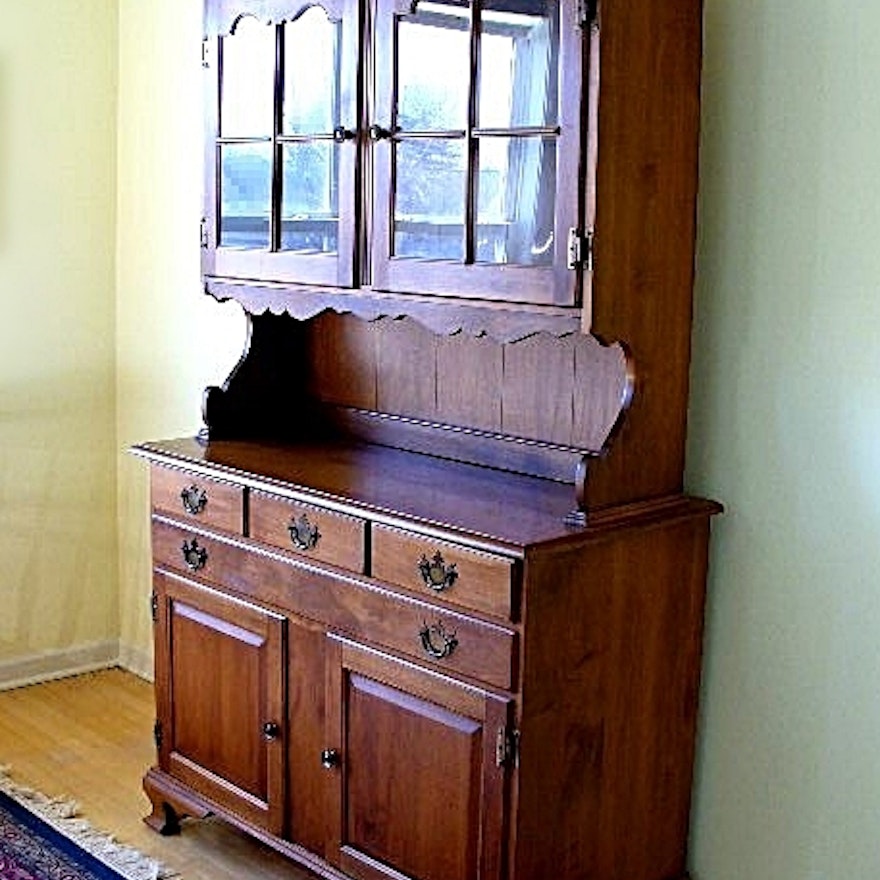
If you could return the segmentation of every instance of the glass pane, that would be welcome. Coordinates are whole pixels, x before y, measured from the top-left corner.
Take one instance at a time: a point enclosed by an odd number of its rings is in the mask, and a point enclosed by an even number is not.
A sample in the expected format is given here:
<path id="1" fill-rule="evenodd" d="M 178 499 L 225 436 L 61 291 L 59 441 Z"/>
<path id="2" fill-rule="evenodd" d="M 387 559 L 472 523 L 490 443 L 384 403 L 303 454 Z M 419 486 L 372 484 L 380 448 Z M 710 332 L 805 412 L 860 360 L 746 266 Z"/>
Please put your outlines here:
<path id="1" fill-rule="evenodd" d="M 468 19 L 469 13 L 466 7 L 438 2 L 419 3 L 415 14 L 401 19 L 398 24 L 397 125 L 402 131 L 429 131 L 462 130 L 466 127 L 470 69 Z"/>
<path id="2" fill-rule="evenodd" d="M 534 0 L 492 0 L 491 9 L 483 10 L 480 49 L 480 78 L 478 126 L 484 128 L 502 128 L 555 125 L 557 120 L 558 62 L 558 2 Z"/>
<path id="3" fill-rule="evenodd" d="M 422 138 L 396 143 L 396 199 L 394 215 L 394 255 L 420 258 L 462 260 L 464 256 L 463 233 L 467 163 L 464 142 L 460 140 Z"/>
<path id="4" fill-rule="evenodd" d="M 271 146 L 267 144 L 224 145 L 220 149 L 220 246 L 248 248 L 267 248 L 269 244 L 271 185 Z"/>
<path id="5" fill-rule="evenodd" d="M 281 230 L 281 249 L 314 252 L 336 252 L 338 247 L 338 189 L 337 184 L 338 146 L 331 141 L 289 144 L 283 147 L 283 178 Z"/>
<path id="6" fill-rule="evenodd" d="M 552 265 L 554 255 L 554 224 L 556 161 L 556 140 L 551 137 L 482 137 L 479 141 L 477 230 L 476 241 L 476 261 L 481 262 L 537 266 Z"/>
<path id="7" fill-rule="evenodd" d="M 339 122 L 340 57 L 339 50 L 341 22 L 330 22 L 321 8 L 312 6 L 299 18 L 285 25 L 285 44 L 283 124 L 282 133 L 287 134 L 301 134 L 330 133 Z"/>
<path id="8" fill-rule="evenodd" d="M 221 135 L 225 137 L 248 137 L 271 136 L 273 129 L 275 45 L 274 27 L 262 24 L 252 17 L 246 16 L 240 19 L 233 34 L 223 38 L 223 51 L 221 97 Z"/>

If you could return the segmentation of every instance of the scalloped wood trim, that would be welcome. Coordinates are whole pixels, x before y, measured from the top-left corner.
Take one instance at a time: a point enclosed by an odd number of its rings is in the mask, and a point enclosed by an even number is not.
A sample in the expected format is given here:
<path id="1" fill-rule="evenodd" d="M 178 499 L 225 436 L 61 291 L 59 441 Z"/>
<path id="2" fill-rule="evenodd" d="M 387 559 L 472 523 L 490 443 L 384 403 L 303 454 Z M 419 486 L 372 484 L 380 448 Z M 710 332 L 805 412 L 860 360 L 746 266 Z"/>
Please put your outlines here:
<path id="1" fill-rule="evenodd" d="M 437 297 L 401 295 L 371 291 L 330 290 L 284 285 L 253 284 L 218 278 L 206 278 L 205 291 L 219 301 L 235 300 L 252 316 L 270 312 L 277 315 L 286 314 L 298 320 L 308 320 L 325 311 L 354 315 L 368 321 L 409 317 L 437 335 L 453 335 L 461 333 L 475 337 L 487 336 L 501 343 L 514 343 L 543 332 L 559 338 L 581 332 L 582 310 L 557 307 L 533 307 L 481 301 L 466 301 Z"/>

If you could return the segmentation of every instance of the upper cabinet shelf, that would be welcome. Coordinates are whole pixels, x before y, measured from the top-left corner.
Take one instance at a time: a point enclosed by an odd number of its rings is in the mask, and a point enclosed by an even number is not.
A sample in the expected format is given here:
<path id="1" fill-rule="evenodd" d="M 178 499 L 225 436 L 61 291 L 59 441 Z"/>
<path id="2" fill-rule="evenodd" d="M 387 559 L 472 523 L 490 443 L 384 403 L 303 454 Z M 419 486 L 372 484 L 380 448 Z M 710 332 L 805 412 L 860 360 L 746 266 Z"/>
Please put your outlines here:
<path id="1" fill-rule="evenodd" d="M 435 297 L 437 306 L 453 304 L 471 313 L 466 325 L 493 333 L 492 302 L 523 316 L 518 323 L 565 332 L 585 325 L 594 198 L 588 159 L 591 134 L 581 77 L 589 67 L 592 28 L 586 6 L 573 0 L 334 0 L 319 3 L 207 0 L 204 57 L 208 85 L 203 275 L 224 285 L 222 294 L 253 302 L 246 285 L 260 284 L 274 311 L 282 307 L 295 315 L 302 307 L 285 303 L 318 288 L 374 302 L 377 294 L 396 294 L 395 313 L 412 315 L 425 308 L 409 301 L 407 295 Z"/>

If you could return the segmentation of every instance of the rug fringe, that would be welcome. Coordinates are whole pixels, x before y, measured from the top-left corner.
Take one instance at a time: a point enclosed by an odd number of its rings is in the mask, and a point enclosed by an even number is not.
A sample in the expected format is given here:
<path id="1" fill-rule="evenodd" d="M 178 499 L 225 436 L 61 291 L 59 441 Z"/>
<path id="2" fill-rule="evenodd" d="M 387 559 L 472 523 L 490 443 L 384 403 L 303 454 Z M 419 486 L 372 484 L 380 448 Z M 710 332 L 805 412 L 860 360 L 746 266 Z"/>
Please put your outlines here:
<path id="1" fill-rule="evenodd" d="M 61 797 L 50 797 L 32 788 L 19 784 L 11 778 L 8 766 L 0 765 L 0 790 L 13 798 L 60 833 L 103 862 L 130 880 L 170 880 L 181 875 L 154 859 L 129 846 L 120 843 L 111 835 L 97 830 L 86 819 L 79 817 L 79 805 L 73 799 Z"/>

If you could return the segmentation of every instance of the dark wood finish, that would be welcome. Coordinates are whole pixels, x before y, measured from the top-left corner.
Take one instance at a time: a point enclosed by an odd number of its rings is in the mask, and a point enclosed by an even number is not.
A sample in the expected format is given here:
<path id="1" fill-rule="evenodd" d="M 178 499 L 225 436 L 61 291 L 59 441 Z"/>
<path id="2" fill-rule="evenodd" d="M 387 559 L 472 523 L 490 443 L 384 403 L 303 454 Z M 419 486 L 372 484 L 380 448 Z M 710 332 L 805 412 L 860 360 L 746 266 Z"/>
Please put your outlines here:
<path id="1" fill-rule="evenodd" d="M 581 332 L 582 316 L 579 309 L 473 300 L 463 301 L 450 296 L 426 296 L 415 293 L 401 294 L 362 289 L 352 291 L 322 288 L 299 284 L 278 284 L 251 282 L 208 275 L 205 280 L 205 291 L 220 301 L 236 300 L 248 314 L 287 314 L 299 320 L 309 320 L 325 312 L 356 316 L 366 321 L 409 317 L 439 335 L 463 334 L 469 337 L 486 336 L 500 343 L 514 342 L 541 332 L 560 337 Z"/>
<path id="2" fill-rule="evenodd" d="M 549 368 L 535 387 L 559 380 L 574 384 L 573 446 L 586 434 L 595 434 L 595 419 L 616 429 L 581 447 L 599 458 L 591 462 L 585 503 L 593 509 L 681 492 L 685 443 L 694 252 L 701 43 L 701 0 L 640 4 L 632 0 L 611 3 L 599 0 L 595 20 L 581 27 L 571 20 L 577 4 L 563 2 L 562 106 L 573 110 L 584 133 L 577 174 L 560 174 L 568 193 L 580 193 L 578 229 L 594 231 L 594 260 L 581 271 L 583 296 L 580 308 L 505 302 L 507 279 L 516 273 L 516 267 L 461 267 L 493 272 L 495 281 L 480 295 L 444 272 L 443 266 L 414 261 L 396 261 L 414 267 L 412 274 L 392 283 L 405 294 L 385 293 L 366 284 L 347 292 L 313 286 L 304 275 L 281 283 L 270 273 L 252 273 L 236 281 L 206 269 L 207 288 L 218 298 L 235 298 L 251 313 L 275 312 L 308 318 L 328 309 L 369 319 L 409 315 L 437 334 L 488 335 L 502 343 L 523 339 L 545 329 L 556 338 L 579 329 L 607 342 L 620 342 L 633 357 L 626 374 L 637 381 L 624 395 L 633 402 L 624 422 L 620 397 L 612 397 L 590 358 L 576 357 L 575 378 L 556 376 Z M 554 467 L 534 467 L 532 457 L 506 455 L 507 447 L 496 449 L 481 435 L 473 445 L 449 434 L 428 442 L 429 433 L 400 421 L 395 429 L 369 434 L 372 440 L 435 454 L 446 442 L 452 457 L 560 479 Z M 495 432 L 492 406 L 473 417 L 456 394 L 438 393 L 436 423 Z M 295 3 L 254 4 L 256 14 L 280 19 L 295 13 Z M 541 441 L 554 442 L 566 430 L 555 419 L 556 414 Z M 227 27 L 239 5 L 224 0 L 222 18 Z M 416 384 L 410 360 L 395 381 Z M 413 411 L 392 413 L 422 419 L 426 413 L 420 397 Z M 444 380 L 446 390 L 468 382 L 462 368 L 458 379 Z M 488 363 L 484 357 L 461 354 L 461 364 Z M 528 429 L 529 409 L 501 409 L 525 416 Z M 343 404 L 372 409 L 372 405 L 345 399 Z M 446 376 L 448 357 L 437 374 Z M 546 397 L 560 400 L 555 388 Z"/>
<path id="3" fill-rule="evenodd" d="M 310 322 L 311 332 L 307 338 L 310 390 L 313 396 L 330 404 L 373 410 L 378 408 L 378 382 L 377 347 L 378 335 L 372 325 L 356 318 L 323 313 Z"/>
<path id="4" fill-rule="evenodd" d="M 233 533 L 241 533 L 243 526 L 244 504 L 242 487 L 228 483 L 209 479 L 202 475 L 165 468 L 151 470 L 151 501 L 153 508 L 173 516 L 191 518 L 196 522 Z M 200 509 L 186 509 L 181 494 L 194 488 L 196 496 L 204 498 L 204 506 Z"/>
<path id="5" fill-rule="evenodd" d="M 335 512 L 310 504 L 301 503 L 264 493 L 255 492 L 250 495 L 249 512 L 249 534 L 254 540 L 357 572 L 363 572 L 366 564 L 365 535 L 367 526 L 364 520 Z M 315 546 L 308 549 L 296 546 L 293 542 L 289 528 L 290 524 L 305 516 L 307 522 L 318 531 Z"/>
<path id="6" fill-rule="evenodd" d="M 158 714 L 162 724 L 158 763 L 143 780 L 154 809 L 146 821 L 162 832 L 178 831 L 180 816 L 215 813 L 328 879 L 353 880 L 685 880 L 709 523 L 720 506 L 682 494 L 693 271 L 701 0 L 560 2 L 560 108 L 557 209 L 552 268 L 473 265 L 474 237 L 465 239 L 465 265 L 391 256 L 394 142 L 429 133 L 398 131 L 372 143 L 369 125 L 392 126 L 393 18 L 412 12 L 408 2 L 390 0 L 356 13 L 348 0 L 328 0 L 322 7 L 343 22 L 343 104 L 353 136 L 340 147 L 348 176 L 340 190 L 349 237 L 341 259 L 216 248 L 217 96 L 208 97 L 206 292 L 241 303 L 249 318 L 245 352 L 223 385 L 206 390 L 202 437 L 143 444 L 134 450 L 152 463 Z M 209 77 L 217 82 L 211 48 L 243 11 L 278 24 L 304 10 L 303 0 L 206 0 Z M 199 514 L 180 509 L 181 475 L 213 493 Z M 476 98 L 470 95 L 467 125 L 443 136 L 466 143 L 469 163 L 477 156 Z M 569 226 L 579 232 L 583 264 L 564 269 Z M 464 213 L 468 224 L 476 217 L 473 180 Z M 268 719 L 268 741 L 253 739 Z"/>
<path id="7" fill-rule="evenodd" d="M 261 552 L 261 548 L 217 534 L 194 530 L 157 517 L 152 530 L 155 562 L 164 569 L 210 582 L 220 587 L 367 640 L 378 641 L 410 657 L 506 689 L 514 682 L 516 635 L 511 629 L 473 618 L 449 608 L 397 594 L 383 586 L 336 570 L 326 570 L 296 558 Z M 457 638 L 458 645 L 449 656 L 438 659 L 425 652 L 421 632 L 424 626 L 439 626 Z M 181 552 L 182 545 L 195 539 L 208 560 L 196 573 L 190 570 Z"/>
<path id="8" fill-rule="evenodd" d="M 609 455 L 591 469 L 591 503 L 600 506 L 681 491 L 686 428 L 696 209 L 701 42 L 701 1 L 693 0 L 644 4 L 634 0 L 599 2 L 598 159 L 595 174 L 596 200 L 596 248 L 590 332 L 605 340 L 623 340 L 633 355 L 637 379 L 633 404 Z"/>
<path id="9" fill-rule="evenodd" d="M 278 835 L 284 830 L 284 661 L 286 621 L 277 614 L 201 587 L 193 583 L 156 572 L 154 586 L 157 599 L 156 677 L 163 687 L 158 709 L 159 766 L 192 790 L 198 791 L 250 822 Z M 274 725 L 270 735 L 266 725 Z"/>
<path id="10" fill-rule="evenodd" d="M 570 184 L 576 179 L 581 142 L 580 91 L 582 32 L 577 22 L 577 3 L 561 0 L 559 34 L 563 87 L 568 89 L 558 100 L 558 125 L 549 126 L 548 137 L 556 151 L 556 169 L 554 193 L 554 260 L 550 266 L 523 266 L 474 263 L 472 254 L 463 254 L 461 261 L 447 260 L 409 259 L 393 255 L 393 237 L 395 184 L 393 162 L 396 145 L 417 136 L 396 130 L 391 137 L 375 142 L 372 153 L 374 225 L 372 231 L 372 286 L 381 291 L 409 292 L 556 306 L 577 306 L 579 274 L 566 269 L 567 230 L 578 226 L 578 187 Z M 395 0 L 377 0 L 372 52 L 375 68 L 374 121 L 385 127 L 392 124 L 396 88 L 397 36 L 401 22 L 411 11 L 410 6 Z M 478 138 L 473 120 L 467 121 L 468 128 L 455 138 L 469 157 L 469 179 L 465 185 L 472 191 L 475 184 L 473 163 Z M 474 222 L 473 203 L 462 204 L 462 219 L 471 226 Z"/>
<path id="11" fill-rule="evenodd" d="M 460 545 L 378 525 L 372 529 L 372 557 L 371 572 L 374 577 L 424 596 L 430 596 L 438 601 L 486 613 L 504 619 L 511 619 L 513 611 L 513 596 L 515 588 L 515 565 L 512 559 L 464 549 Z M 419 563 L 423 560 L 432 561 L 438 552 L 445 565 L 455 567 L 455 578 L 449 586 L 438 590 L 426 585 L 419 569 Z"/>
<path id="12" fill-rule="evenodd" d="M 249 538 L 155 513 L 153 531 L 157 594 L 184 602 L 183 625 L 171 626 L 173 603 L 159 598 L 157 689 L 160 719 L 178 710 L 197 738 L 217 725 L 207 720 L 224 687 L 246 691 L 247 660 L 236 646 L 269 624 L 286 636 L 272 667 L 287 678 L 286 708 L 280 709 L 287 766 L 273 824 L 249 801 L 243 806 L 213 778 L 224 778 L 223 762 L 161 759 L 144 781 L 154 805 L 148 823 L 165 833 L 175 831 L 180 816 L 216 812 L 325 876 L 363 879 L 473 877 L 477 862 L 484 877 L 640 880 L 684 876 L 709 520 L 718 505 L 679 496 L 615 509 L 582 528 L 567 528 L 548 513 L 528 509 L 545 480 L 526 480 L 531 490 L 479 522 L 481 539 L 453 527 L 421 526 L 411 510 L 422 487 L 418 465 L 456 472 L 453 465 L 390 450 L 365 450 L 340 472 L 333 448 L 313 449 L 305 461 L 292 450 L 243 443 L 220 444 L 218 465 L 208 446 L 180 442 L 140 451 L 165 469 L 172 449 L 186 473 L 239 484 L 248 506 L 264 501 L 265 481 L 274 481 L 273 500 L 313 495 L 318 507 L 363 522 L 371 552 L 369 578 Z M 401 494 L 397 522 L 363 504 L 356 493 L 332 499 L 321 485 L 333 473 L 355 486 L 367 466 L 388 460 L 395 465 L 375 477 L 393 486 L 392 474 L 416 493 Z M 460 582 L 435 596 L 413 581 L 414 554 L 437 552 L 459 568 Z M 195 688 L 181 688 L 171 672 L 209 654 L 213 676 Z M 446 658 L 428 655 L 419 630 L 439 626 L 458 641 Z M 474 484 L 464 481 L 448 486 L 451 507 L 474 505 Z M 204 566 L 191 572 L 181 549 L 194 540 L 206 554 Z M 275 473 L 245 472 L 243 465 L 274 461 Z M 513 487 L 521 477 L 472 470 Z M 170 632 L 186 644 L 172 661 L 169 657 Z M 492 625 L 483 615 L 516 620 L 513 626 Z M 438 628 L 429 647 L 445 647 Z M 443 812 L 449 801 L 459 805 L 453 816 Z M 333 756 L 328 769 L 321 764 L 327 749 Z M 225 649 L 231 664 L 215 662 Z M 406 811 L 396 806 L 411 791 Z"/>
<path id="13" fill-rule="evenodd" d="M 327 704 L 336 706 L 328 715 L 328 741 L 340 751 L 340 767 L 332 769 L 342 820 L 330 842 L 331 859 L 353 877 L 376 880 L 404 875 L 432 880 L 467 880 L 474 877 L 499 880 L 503 877 L 507 768 L 496 762 L 495 737 L 508 723 L 510 701 L 405 665 L 346 641 L 334 639 L 327 680 Z"/>
<path id="14" fill-rule="evenodd" d="M 542 333 L 517 344 L 501 345 L 491 340 L 439 339 L 411 320 L 364 323 L 350 317 L 324 314 L 303 325 L 286 316 L 252 316 L 245 352 L 223 387 L 207 389 L 203 412 L 210 438 L 271 438 L 288 441 L 346 435 L 369 442 L 572 483 L 580 459 L 605 453 L 632 398 L 633 374 L 631 361 L 622 345 L 603 346 L 592 337 L 557 338 Z"/>
<path id="15" fill-rule="evenodd" d="M 685 869 L 690 770 L 694 747 L 708 528 L 706 516 L 667 517 L 644 529 L 615 529 L 593 542 L 535 550 L 526 557 L 526 585 L 541 583 L 541 590 L 527 590 L 524 613 L 526 664 L 523 677 L 519 789 L 520 807 L 516 836 L 517 863 L 526 877 L 599 877 L 609 880 L 680 877 Z"/>
<path id="16" fill-rule="evenodd" d="M 423 420 L 440 421 L 437 405 L 436 382 L 429 381 L 437 372 L 436 337 L 414 322 L 377 322 L 377 411 L 396 414 Z"/>
<path id="17" fill-rule="evenodd" d="M 462 335 L 437 338 L 436 366 L 437 410 L 451 425 L 465 425 L 475 429 L 499 434 L 503 432 L 502 417 L 504 405 L 499 389 L 503 388 L 502 381 L 504 374 L 504 348 L 490 339 L 474 340 Z"/>
<path id="18" fill-rule="evenodd" d="M 205 5 L 205 47 L 203 59 L 206 75 L 204 223 L 202 270 L 204 275 L 245 279 L 268 278 L 278 281 L 295 282 L 338 287 L 352 287 L 357 283 L 359 260 L 358 229 L 360 210 L 357 190 L 359 185 L 361 157 L 355 139 L 346 139 L 339 144 L 334 163 L 338 204 L 338 240 L 335 252 L 322 253 L 282 250 L 280 244 L 281 204 L 278 195 L 281 191 L 281 157 L 283 140 L 278 121 L 267 140 L 272 152 L 272 204 L 270 214 L 270 247 L 250 249 L 219 246 L 219 196 L 220 164 L 218 156 L 222 143 L 230 143 L 221 137 L 219 108 L 222 73 L 222 39 L 232 34 L 244 14 L 273 27 L 276 43 L 283 45 L 278 32 L 285 22 L 293 21 L 310 6 L 318 5 L 331 21 L 341 22 L 340 57 L 339 112 L 344 128 L 360 128 L 361 99 L 359 92 L 359 12 L 355 0 L 324 0 L 319 4 L 297 0 L 209 0 Z M 332 132 L 323 132 L 304 141 L 319 144 L 332 142 Z M 280 115 L 281 87 L 275 82 L 276 117 Z M 258 139 L 232 139 L 232 143 Z"/>

